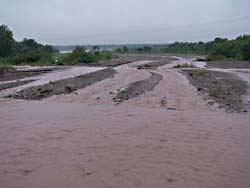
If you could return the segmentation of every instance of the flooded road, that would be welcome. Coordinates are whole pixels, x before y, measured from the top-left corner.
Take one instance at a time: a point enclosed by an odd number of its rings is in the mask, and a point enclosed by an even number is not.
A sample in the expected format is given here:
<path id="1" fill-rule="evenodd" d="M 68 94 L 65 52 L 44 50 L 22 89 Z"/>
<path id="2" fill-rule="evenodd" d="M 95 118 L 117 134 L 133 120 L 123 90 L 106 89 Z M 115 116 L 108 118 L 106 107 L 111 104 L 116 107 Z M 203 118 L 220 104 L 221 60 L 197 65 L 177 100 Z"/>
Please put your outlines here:
<path id="1" fill-rule="evenodd" d="M 180 63 L 185 63 L 190 60 L 182 59 L 154 70 L 139 70 L 134 66 L 145 62 L 140 62 L 116 67 L 117 74 L 113 78 L 109 78 L 83 89 L 79 90 L 74 94 L 54 96 L 41 101 L 29 101 L 0 98 L 0 186 L 6 188 L 59 188 L 78 188 L 82 187 L 91 188 L 150 188 L 154 187 L 161 188 L 169 187 L 178 188 L 188 187 L 197 188 L 203 187 L 208 188 L 245 188 L 250 184 L 250 151 L 249 147 L 250 139 L 250 115 L 228 114 L 214 105 L 209 105 L 198 95 L 197 91 L 179 71 L 170 67 Z M 113 103 L 114 94 L 118 89 L 136 81 L 145 79 L 151 76 L 150 72 L 160 74 L 164 77 L 157 86 L 150 92 L 117 105 Z M 160 103 L 163 97 L 167 100 L 163 107 Z"/>

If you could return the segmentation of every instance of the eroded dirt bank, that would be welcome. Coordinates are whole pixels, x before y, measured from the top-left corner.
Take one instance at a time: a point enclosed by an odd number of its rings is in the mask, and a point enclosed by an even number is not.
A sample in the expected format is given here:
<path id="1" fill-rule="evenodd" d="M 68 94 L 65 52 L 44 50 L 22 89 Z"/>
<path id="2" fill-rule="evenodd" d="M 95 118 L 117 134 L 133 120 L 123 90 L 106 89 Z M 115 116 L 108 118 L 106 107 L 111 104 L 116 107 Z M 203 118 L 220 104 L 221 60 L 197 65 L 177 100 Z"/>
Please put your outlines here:
<path id="1" fill-rule="evenodd" d="M 162 75 L 162 79 L 151 91 L 115 106 L 112 100 L 117 89 L 135 82 L 149 78 L 152 70 L 138 70 L 137 66 L 148 62 L 138 62 L 114 68 L 117 72 L 113 78 L 109 78 L 77 91 L 78 94 L 61 95 L 55 96 L 39 101 L 8 99 L 0 98 L 0 177 L 1 187 L 8 188 L 25 188 L 29 187 L 36 188 L 77 188 L 81 187 L 94 188 L 150 188 L 154 187 L 161 188 L 169 187 L 178 188 L 188 187 L 197 188 L 224 188 L 247 187 L 250 183 L 250 151 L 249 147 L 250 139 L 250 116 L 236 113 L 229 114 L 213 105 L 208 105 L 198 93 L 196 88 L 191 85 L 185 76 L 171 66 L 190 61 L 185 59 L 178 60 L 180 61 L 160 67 L 152 72 Z M 165 102 L 163 106 L 161 103 L 163 98 Z"/>

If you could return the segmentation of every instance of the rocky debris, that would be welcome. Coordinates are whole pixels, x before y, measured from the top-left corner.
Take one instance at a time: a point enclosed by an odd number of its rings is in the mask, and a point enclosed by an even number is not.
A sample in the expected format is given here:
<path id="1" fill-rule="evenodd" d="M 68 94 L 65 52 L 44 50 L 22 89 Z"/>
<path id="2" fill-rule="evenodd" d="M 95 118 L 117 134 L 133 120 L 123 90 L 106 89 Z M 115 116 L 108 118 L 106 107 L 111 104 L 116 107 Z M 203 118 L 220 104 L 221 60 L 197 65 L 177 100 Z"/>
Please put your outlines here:
<path id="1" fill-rule="evenodd" d="M 51 82 L 47 84 L 39 86 L 35 86 L 28 88 L 25 89 L 19 92 L 7 97 L 11 97 L 19 99 L 38 100 L 39 100 L 55 95 L 66 94 L 71 93 L 79 89 L 85 88 L 86 87 L 90 85 L 103 80 L 112 76 L 117 72 L 113 69 L 107 68 L 109 69 L 105 69 L 90 73 L 76 77 L 72 78 L 65 79 L 53 82 Z"/>
<path id="2" fill-rule="evenodd" d="M 23 85 L 27 84 L 36 80 L 28 80 L 22 81 L 16 80 L 18 81 L 6 83 L 2 84 L 0 84 L 0 91 L 7 89 L 12 88 Z"/>
<path id="3" fill-rule="evenodd" d="M 163 76 L 159 74 L 153 73 L 150 74 L 152 75 L 148 78 L 144 80 L 137 81 L 132 83 L 127 86 L 120 89 L 118 91 L 116 95 L 113 99 L 116 105 L 117 104 L 135 97 L 137 97 L 149 91 L 153 90 L 156 85 L 163 79 Z"/>
<path id="4" fill-rule="evenodd" d="M 166 107 L 167 103 L 166 96 L 162 98 L 160 103 L 162 107 Z"/>
<path id="5" fill-rule="evenodd" d="M 208 104 L 211 105 L 215 104 L 211 101 L 217 102 L 219 104 L 219 108 L 224 108 L 228 112 L 247 112 L 250 108 L 250 104 L 244 103 L 243 97 L 248 94 L 248 84 L 244 81 L 235 75 L 228 73 L 216 71 L 202 70 L 181 70 L 187 77 L 191 84 L 195 86 L 200 93 L 201 93 L 205 100 L 209 100 Z"/>

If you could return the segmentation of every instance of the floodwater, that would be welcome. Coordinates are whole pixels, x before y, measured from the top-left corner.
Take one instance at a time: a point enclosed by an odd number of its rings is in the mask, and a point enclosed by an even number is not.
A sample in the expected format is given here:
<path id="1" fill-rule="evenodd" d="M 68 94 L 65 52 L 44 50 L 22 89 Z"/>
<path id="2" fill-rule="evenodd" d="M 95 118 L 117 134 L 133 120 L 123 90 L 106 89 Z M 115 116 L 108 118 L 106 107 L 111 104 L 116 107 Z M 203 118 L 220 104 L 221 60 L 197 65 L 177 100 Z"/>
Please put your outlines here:
<path id="1" fill-rule="evenodd" d="M 207 62 L 201 61 L 194 61 L 191 63 L 194 67 L 199 68 L 205 68 L 207 64 Z"/>
<path id="2" fill-rule="evenodd" d="M 214 106 L 207 105 L 198 94 L 195 88 L 191 86 L 185 77 L 175 69 L 171 69 L 169 64 L 153 71 L 164 76 L 163 80 L 150 92 L 116 106 L 112 100 L 114 91 L 132 82 L 150 77 L 150 70 L 138 70 L 133 65 L 123 65 L 117 68 L 118 72 L 114 78 L 110 78 L 78 91 L 78 95 L 74 94 L 56 96 L 40 101 L 28 101 L 9 99 L 0 99 L 0 186 L 6 188 L 25 188 L 29 187 L 36 188 L 133 188 L 164 188 L 168 187 L 175 188 L 189 187 L 194 188 L 244 188 L 250 186 L 250 124 L 250 115 L 228 114 Z M 166 107 L 161 107 L 160 102 L 163 97 L 166 97 Z M 189 60 L 179 59 L 177 63 L 184 63 Z"/>

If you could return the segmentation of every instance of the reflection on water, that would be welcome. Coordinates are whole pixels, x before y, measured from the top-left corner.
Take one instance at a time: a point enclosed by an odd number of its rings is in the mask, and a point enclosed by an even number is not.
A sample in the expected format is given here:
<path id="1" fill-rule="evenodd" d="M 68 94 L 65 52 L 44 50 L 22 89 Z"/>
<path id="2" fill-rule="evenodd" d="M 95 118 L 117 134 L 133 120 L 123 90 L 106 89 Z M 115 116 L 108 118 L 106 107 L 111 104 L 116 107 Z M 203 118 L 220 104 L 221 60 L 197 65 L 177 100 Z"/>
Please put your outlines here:
<path id="1" fill-rule="evenodd" d="M 192 65 L 197 68 L 206 68 L 207 62 L 201 61 L 195 61 L 191 63 L 193 64 Z"/>

